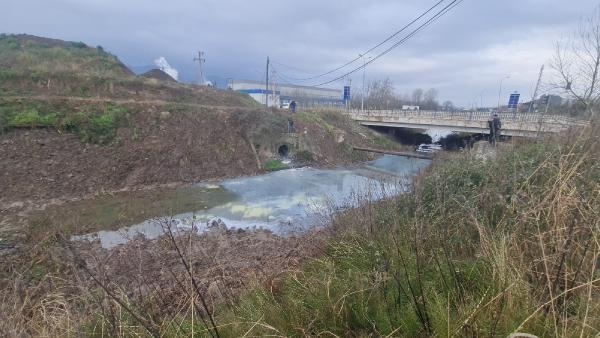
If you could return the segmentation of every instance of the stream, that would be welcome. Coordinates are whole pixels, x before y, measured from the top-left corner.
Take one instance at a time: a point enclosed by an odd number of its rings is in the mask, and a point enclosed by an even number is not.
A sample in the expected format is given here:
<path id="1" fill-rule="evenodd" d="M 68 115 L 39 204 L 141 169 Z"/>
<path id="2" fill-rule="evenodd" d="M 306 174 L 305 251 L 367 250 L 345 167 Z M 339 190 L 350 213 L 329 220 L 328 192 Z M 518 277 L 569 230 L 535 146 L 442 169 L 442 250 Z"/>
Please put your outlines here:
<path id="1" fill-rule="evenodd" d="M 103 230 L 79 236 L 72 236 L 72 240 L 80 240 L 99 241 L 103 248 L 108 249 L 123 244 L 140 235 L 151 240 L 163 235 L 165 224 L 170 223 L 173 229 L 193 229 L 201 233 L 209 230 L 214 226 L 230 229 L 265 229 L 279 235 L 293 235 L 327 224 L 334 212 L 358 206 L 369 201 L 374 201 L 400 194 L 408 189 L 412 177 L 429 164 L 430 160 L 414 159 L 397 156 L 385 155 L 375 160 L 351 168 L 323 169 L 305 168 L 289 169 L 252 177 L 245 177 L 220 181 L 213 183 L 199 183 L 190 187 L 182 188 L 178 195 L 184 194 L 187 198 L 185 206 L 169 210 L 176 210 L 177 214 L 165 214 L 160 217 L 153 217 L 137 223 L 124 226 L 117 230 Z"/>

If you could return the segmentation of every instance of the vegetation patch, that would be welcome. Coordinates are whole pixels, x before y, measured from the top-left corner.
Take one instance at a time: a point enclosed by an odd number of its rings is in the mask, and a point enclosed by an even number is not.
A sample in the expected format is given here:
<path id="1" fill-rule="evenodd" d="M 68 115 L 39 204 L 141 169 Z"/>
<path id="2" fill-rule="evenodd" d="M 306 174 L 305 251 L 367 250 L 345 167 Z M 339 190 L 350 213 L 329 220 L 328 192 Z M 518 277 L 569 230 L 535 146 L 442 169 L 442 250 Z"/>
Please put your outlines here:
<path id="1" fill-rule="evenodd" d="M 267 171 L 276 171 L 281 170 L 286 168 L 286 166 L 278 159 L 269 159 L 264 165 L 264 169 Z"/>
<path id="2" fill-rule="evenodd" d="M 33 128 L 38 127 L 52 127 L 56 125 L 58 119 L 57 114 L 53 113 L 52 114 L 40 115 L 38 111 L 34 108 L 31 108 L 24 111 L 19 112 L 12 116 L 7 125 L 10 127 L 14 127 L 18 128 L 27 127 Z"/>
<path id="3" fill-rule="evenodd" d="M 320 113 L 316 112 L 303 111 L 295 114 L 295 117 L 298 121 L 309 124 L 314 124 L 319 126 L 326 130 L 328 133 L 332 133 L 335 129 L 333 125 L 324 120 Z M 335 113 L 338 115 L 340 113 Z"/>
<path id="4" fill-rule="evenodd" d="M 108 104 L 103 107 L 94 105 L 95 106 L 80 107 L 77 111 L 70 107 L 55 106 L 41 102 L 34 102 L 28 101 L 23 103 L 19 102 L 6 104 L 0 110 L 0 132 L 5 132 L 13 128 L 53 128 L 60 132 L 64 131 L 76 133 L 83 142 L 104 144 L 113 140 L 116 135 L 117 128 L 128 124 L 130 113 L 129 109 L 123 106 L 112 104 Z"/>

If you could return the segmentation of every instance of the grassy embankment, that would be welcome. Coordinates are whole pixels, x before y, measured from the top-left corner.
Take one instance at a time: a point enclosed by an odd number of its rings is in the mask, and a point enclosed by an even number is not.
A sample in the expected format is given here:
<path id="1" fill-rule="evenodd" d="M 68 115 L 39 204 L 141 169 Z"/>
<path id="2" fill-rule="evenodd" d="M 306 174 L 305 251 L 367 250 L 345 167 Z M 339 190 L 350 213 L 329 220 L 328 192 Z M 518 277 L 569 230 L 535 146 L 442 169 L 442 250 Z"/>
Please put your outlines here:
<path id="1" fill-rule="evenodd" d="M 506 336 L 514 332 L 525 332 L 543 336 L 594 336 L 600 332 L 600 162 L 597 128 L 573 137 L 574 141 L 564 144 L 564 138 L 524 145 L 500 153 L 496 160 L 485 160 L 469 155 L 460 155 L 447 161 L 436 163 L 418 183 L 412 193 L 387 201 L 368 205 L 339 216 L 333 223 L 339 234 L 330 244 L 325 255 L 270 289 L 259 290 L 245 297 L 226 315 L 220 318 L 219 323 L 235 323 L 219 328 L 223 336 L 251 335 L 336 336 Z"/>

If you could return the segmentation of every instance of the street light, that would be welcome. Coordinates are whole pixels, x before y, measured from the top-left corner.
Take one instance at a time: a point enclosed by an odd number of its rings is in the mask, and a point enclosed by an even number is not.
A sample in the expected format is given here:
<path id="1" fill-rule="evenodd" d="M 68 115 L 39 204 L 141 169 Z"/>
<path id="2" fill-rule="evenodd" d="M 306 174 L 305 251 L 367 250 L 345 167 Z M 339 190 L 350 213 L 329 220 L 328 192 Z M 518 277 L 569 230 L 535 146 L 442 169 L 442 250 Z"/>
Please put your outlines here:
<path id="1" fill-rule="evenodd" d="M 504 79 L 506 79 L 510 78 L 510 75 L 506 75 L 508 76 L 503 77 L 500 82 L 500 86 L 498 98 L 498 104 L 497 111 L 499 114 L 500 110 L 500 104 L 502 88 L 502 84 Z"/>
<path id="2" fill-rule="evenodd" d="M 364 59 L 364 55 L 360 54 L 359 53 L 359 57 L 363 58 L 363 71 L 362 86 L 361 105 L 361 111 L 364 111 L 364 104 L 365 88 L 365 84 L 366 66 L 366 60 Z M 370 60 L 373 57 L 369 57 Z"/>

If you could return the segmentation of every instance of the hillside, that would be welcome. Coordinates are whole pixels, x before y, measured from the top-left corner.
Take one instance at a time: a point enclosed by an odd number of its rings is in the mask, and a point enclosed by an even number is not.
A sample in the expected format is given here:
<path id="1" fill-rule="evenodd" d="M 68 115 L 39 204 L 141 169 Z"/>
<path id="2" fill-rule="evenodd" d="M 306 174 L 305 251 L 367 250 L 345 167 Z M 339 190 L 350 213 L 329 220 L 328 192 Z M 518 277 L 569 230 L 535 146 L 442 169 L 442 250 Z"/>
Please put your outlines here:
<path id="1" fill-rule="evenodd" d="M 28 35 L 10 35 L 2 34 L 0 38 L 0 97 L 60 97 L 105 98 L 123 100 L 176 102 L 206 105 L 243 107 L 257 107 L 255 101 L 245 95 L 229 91 L 220 91 L 210 88 L 177 83 L 164 76 L 158 76 L 154 71 L 148 76 L 137 77 L 115 56 L 107 52 L 101 47 L 90 47 L 82 42 L 71 42 Z"/>
<path id="2" fill-rule="evenodd" d="M 277 155 L 277 148 L 283 144 L 293 143 L 307 161 L 322 165 L 333 165 L 366 158 L 364 154 L 352 154 L 351 145 L 374 145 L 390 147 L 391 142 L 355 125 L 339 114 L 299 112 L 296 117 L 296 128 L 303 133 L 291 140 L 286 134 L 288 113 L 273 111 L 258 111 L 259 105 L 247 95 L 225 90 L 176 83 L 162 71 L 155 70 L 137 78 L 114 56 L 99 48 L 91 48 L 82 43 L 69 42 L 26 35 L 2 35 L 0 39 L 0 78 L 0 156 L 4 159 L 0 164 L 0 186 L 4 191 L 0 202 L 79 197 L 90 193 L 174 182 L 196 182 L 202 180 L 255 174 L 263 170 L 263 163 Z"/>
<path id="3" fill-rule="evenodd" d="M 0 39 L 0 69 L 2 73 L 35 75 L 75 73 L 81 76 L 96 76 L 118 78 L 134 77 L 134 75 L 117 57 L 105 51 L 101 46 L 91 47 L 82 42 L 71 42 L 22 34 L 18 35 L 11 35 L 1 34 Z"/>

